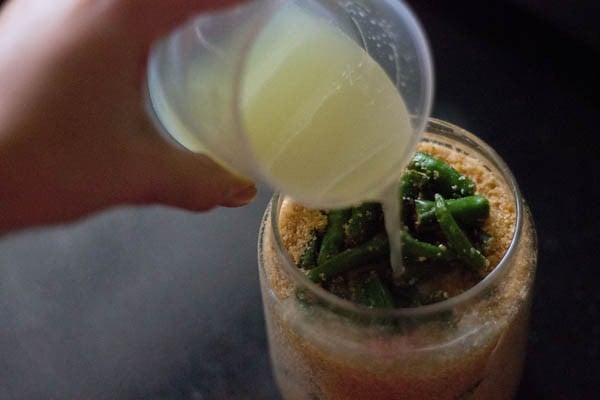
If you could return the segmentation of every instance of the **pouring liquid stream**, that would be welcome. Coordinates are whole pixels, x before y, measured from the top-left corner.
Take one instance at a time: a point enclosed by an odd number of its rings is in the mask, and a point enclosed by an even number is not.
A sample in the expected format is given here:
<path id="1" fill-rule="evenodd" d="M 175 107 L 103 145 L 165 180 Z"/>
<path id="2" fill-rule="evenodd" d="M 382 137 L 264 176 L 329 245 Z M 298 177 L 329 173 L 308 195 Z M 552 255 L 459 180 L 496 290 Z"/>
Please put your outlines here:
<path id="1" fill-rule="evenodd" d="M 395 278 L 402 274 L 400 206 L 396 188 L 399 180 L 399 171 L 413 144 L 413 129 L 406 105 L 396 86 L 377 62 L 354 40 L 333 23 L 326 15 L 308 11 L 291 2 L 280 7 L 253 42 L 241 71 L 239 98 L 236 105 L 243 127 L 243 137 L 256 167 L 253 178 L 262 180 L 304 205 L 316 208 L 344 207 L 374 198 L 383 204 L 391 252 L 391 260 Z M 205 109 L 204 96 L 200 90 L 203 71 L 199 68 L 187 76 L 185 84 L 190 105 L 199 110 Z M 202 137 L 195 138 L 192 133 L 172 124 L 171 135 L 189 148 L 201 147 Z M 160 115 L 170 117 L 170 109 L 158 109 Z M 383 195 L 373 196 L 381 192 L 382 188 L 388 188 Z M 197 118 L 207 117 L 205 112 L 198 114 Z"/>
<path id="2" fill-rule="evenodd" d="M 381 192 L 382 186 L 387 188 L 375 200 L 382 203 L 390 246 L 391 260 L 394 278 L 398 280 L 403 272 L 401 246 L 400 200 L 398 196 L 398 172 L 398 162 L 407 152 L 413 133 L 407 108 L 397 89 L 385 72 L 361 47 L 338 28 L 293 6 L 289 6 L 278 14 L 262 32 L 250 53 L 243 86 L 243 114 L 249 143 L 266 176 L 280 190 L 308 206 L 327 206 L 332 199 L 366 200 L 364 194 Z"/>
<path id="3" fill-rule="evenodd" d="M 389 186 L 384 192 L 380 201 L 382 205 L 384 217 L 385 228 L 388 236 L 390 249 L 390 262 L 392 269 L 393 279 L 396 284 L 401 279 L 405 269 L 402 257 L 402 227 L 401 212 L 402 202 L 398 194 L 397 184 Z"/>

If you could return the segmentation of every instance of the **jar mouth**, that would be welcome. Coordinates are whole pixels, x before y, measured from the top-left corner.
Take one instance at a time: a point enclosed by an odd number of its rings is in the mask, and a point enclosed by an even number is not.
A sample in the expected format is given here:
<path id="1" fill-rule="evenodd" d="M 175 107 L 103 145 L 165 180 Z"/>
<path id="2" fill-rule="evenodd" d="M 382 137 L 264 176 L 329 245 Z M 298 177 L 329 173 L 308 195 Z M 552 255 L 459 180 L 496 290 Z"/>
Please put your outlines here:
<path id="1" fill-rule="evenodd" d="M 276 192 L 269 203 L 268 212 L 263 223 L 266 229 L 270 222 L 277 249 L 283 258 L 282 266 L 285 272 L 292 281 L 310 290 L 311 294 L 322 302 L 342 311 L 347 311 L 359 316 L 382 318 L 407 317 L 418 317 L 431 315 L 447 311 L 462 305 L 479 295 L 502 277 L 516 256 L 518 244 L 522 233 L 523 219 L 523 201 L 517 183 L 510 169 L 495 151 L 483 141 L 471 133 L 453 124 L 434 118 L 429 118 L 425 136 L 422 140 L 436 142 L 435 137 L 443 137 L 459 143 L 481 156 L 486 161 L 491 162 L 498 171 L 511 192 L 515 207 L 515 222 L 513 234 L 508 248 L 502 258 L 491 272 L 475 285 L 460 294 L 430 305 L 389 309 L 374 309 L 339 297 L 329 292 L 319 285 L 308 279 L 304 273 L 295 265 L 284 244 L 279 231 L 279 214 L 284 196 Z"/>

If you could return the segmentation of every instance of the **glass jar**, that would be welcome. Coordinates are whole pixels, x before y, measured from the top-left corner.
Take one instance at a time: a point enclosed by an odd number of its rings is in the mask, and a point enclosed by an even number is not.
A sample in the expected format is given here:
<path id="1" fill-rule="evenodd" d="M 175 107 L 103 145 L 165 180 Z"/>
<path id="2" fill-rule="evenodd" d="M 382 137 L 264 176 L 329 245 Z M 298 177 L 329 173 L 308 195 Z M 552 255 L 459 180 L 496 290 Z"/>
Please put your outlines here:
<path id="1" fill-rule="evenodd" d="M 471 133 L 443 121 L 431 119 L 421 144 L 441 147 L 455 155 L 477 160 L 482 166 L 492 190 L 504 190 L 507 195 L 502 206 L 512 213 L 507 240 L 507 248 L 492 271 L 476 285 L 456 296 L 435 304 L 410 308 L 375 309 L 356 304 L 333 295 L 309 280 L 294 264 L 283 243 L 279 228 L 281 211 L 287 199 L 276 193 L 267 209 L 260 230 L 258 249 L 259 272 L 273 371 L 283 397 L 290 400 L 313 399 L 420 399 L 509 399 L 514 396 L 521 376 L 526 346 L 531 295 L 537 260 L 536 231 L 530 214 L 511 172 L 495 151 Z"/>

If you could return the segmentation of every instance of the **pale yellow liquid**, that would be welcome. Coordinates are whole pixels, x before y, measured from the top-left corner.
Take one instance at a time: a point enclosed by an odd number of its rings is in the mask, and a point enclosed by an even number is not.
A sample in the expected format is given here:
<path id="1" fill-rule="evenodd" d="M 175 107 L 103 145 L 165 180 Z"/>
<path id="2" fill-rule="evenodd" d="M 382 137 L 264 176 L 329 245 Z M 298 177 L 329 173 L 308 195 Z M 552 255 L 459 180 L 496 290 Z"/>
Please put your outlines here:
<path id="1" fill-rule="evenodd" d="M 379 200 L 383 202 L 391 250 L 391 260 L 396 278 L 402 274 L 399 209 L 396 187 L 401 165 L 410 150 L 412 130 L 405 104 L 397 89 L 379 65 L 358 45 L 338 28 L 317 17 L 309 15 L 296 6 L 290 5 L 279 11 L 262 32 L 250 53 L 243 82 L 241 103 L 246 133 L 251 147 L 265 177 L 282 192 L 307 205 L 325 207 L 346 205 L 367 200 Z"/>
<path id="2" fill-rule="evenodd" d="M 402 161 L 410 150 L 412 130 L 407 109 L 395 86 L 377 63 L 357 44 L 339 29 L 320 18 L 313 16 L 290 4 L 278 12 L 261 33 L 251 51 L 246 66 L 242 90 L 242 110 L 247 136 L 256 159 L 266 179 L 280 191 L 310 206 L 327 207 L 347 205 L 366 200 L 379 199 L 386 186 L 398 178 Z"/>

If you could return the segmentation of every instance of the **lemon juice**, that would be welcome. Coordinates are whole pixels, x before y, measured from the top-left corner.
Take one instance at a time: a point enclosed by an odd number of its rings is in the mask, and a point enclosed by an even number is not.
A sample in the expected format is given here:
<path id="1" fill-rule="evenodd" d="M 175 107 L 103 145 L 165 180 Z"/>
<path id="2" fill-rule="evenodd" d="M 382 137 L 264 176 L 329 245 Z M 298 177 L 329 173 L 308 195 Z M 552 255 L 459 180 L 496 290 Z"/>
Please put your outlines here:
<path id="1" fill-rule="evenodd" d="M 380 66 L 356 43 L 337 27 L 318 17 L 312 16 L 293 4 L 281 9 L 260 34 L 251 51 L 246 64 L 243 82 L 241 107 L 246 134 L 252 151 L 265 178 L 281 191 L 308 205 L 339 205 L 379 197 L 385 185 L 398 176 L 399 165 L 411 144 L 412 130 L 406 106 L 395 86 Z"/>
<path id="2" fill-rule="evenodd" d="M 296 6 L 290 5 L 280 11 L 264 29 L 250 53 L 243 82 L 241 107 L 247 138 L 264 176 L 281 191 L 309 205 L 337 204 L 350 200 L 379 200 L 383 202 L 392 251 L 392 264 L 397 277 L 402 273 L 401 263 L 399 206 L 394 181 L 399 171 L 398 164 L 407 153 L 411 144 L 412 130 L 406 106 L 395 86 L 380 66 L 359 46 L 339 29 L 322 19 L 311 16 Z"/>

